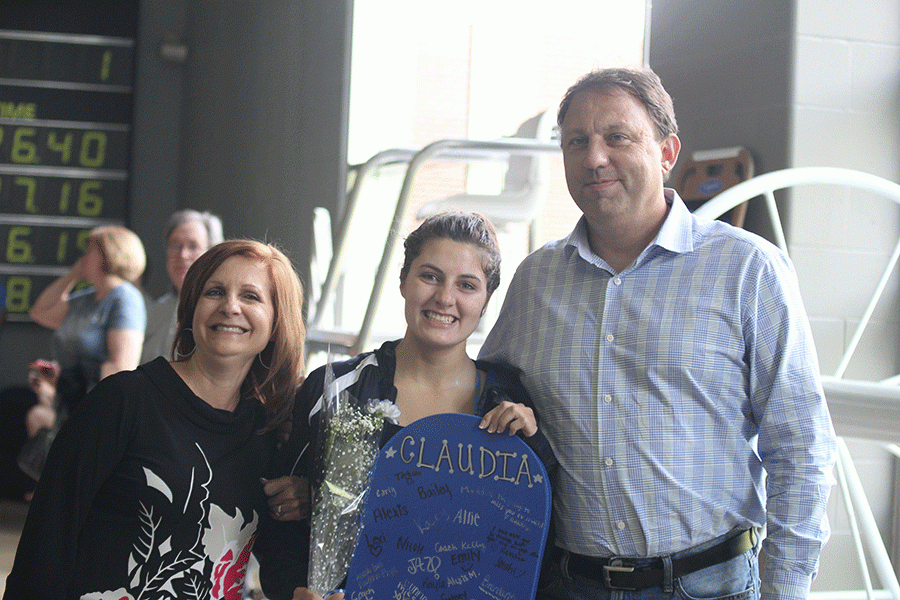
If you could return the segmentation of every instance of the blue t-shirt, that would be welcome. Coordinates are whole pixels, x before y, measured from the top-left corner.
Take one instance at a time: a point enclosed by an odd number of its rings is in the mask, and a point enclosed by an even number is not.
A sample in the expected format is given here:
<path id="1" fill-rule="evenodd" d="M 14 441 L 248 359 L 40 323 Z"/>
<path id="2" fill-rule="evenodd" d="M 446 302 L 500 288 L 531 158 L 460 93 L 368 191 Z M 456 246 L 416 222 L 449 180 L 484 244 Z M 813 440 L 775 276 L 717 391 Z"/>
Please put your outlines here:
<path id="1" fill-rule="evenodd" d="M 97 301 L 94 288 L 89 288 L 70 295 L 68 302 L 68 311 L 61 325 L 55 332 L 52 339 L 54 357 L 63 369 L 71 368 L 81 364 L 90 381 L 98 381 L 100 377 L 100 366 L 108 360 L 107 335 L 109 330 L 122 329 L 144 331 L 146 324 L 146 310 L 143 296 L 139 290 L 128 282 L 124 282 L 110 291 L 102 300 Z"/>

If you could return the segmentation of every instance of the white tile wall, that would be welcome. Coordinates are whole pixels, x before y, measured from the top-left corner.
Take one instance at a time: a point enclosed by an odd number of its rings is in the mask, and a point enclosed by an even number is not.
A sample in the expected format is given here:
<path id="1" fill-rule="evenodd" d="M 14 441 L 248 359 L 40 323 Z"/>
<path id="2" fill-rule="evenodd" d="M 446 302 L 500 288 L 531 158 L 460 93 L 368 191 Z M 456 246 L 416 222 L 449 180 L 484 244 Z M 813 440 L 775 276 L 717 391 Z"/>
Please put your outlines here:
<path id="1" fill-rule="evenodd" d="M 845 240 L 844 247 L 849 249 L 866 250 L 881 253 L 886 258 L 900 232 L 900 205 L 882 196 L 854 190 L 847 194 L 844 215 L 852 215 L 845 219 L 840 230 Z"/>
<path id="2" fill-rule="evenodd" d="M 850 130 L 856 138 L 852 144 L 847 144 L 849 148 L 845 166 L 883 177 L 895 182 L 900 181 L 900 132 L 897 132 L 897 119 L 900 114 L 900 99 L 896 108 L 891 111 L 874 113 L 850 112 Z M 900 96 L 900 82 L 895 87 Z M 900 63 L 896 67 L 900 73 Z"/>
<path id="3" fill-rule="evenodd" d="M 848 220 L 857 220 L 857 218 L 848 219 L 849 201 L 847 191 L 844 187 L 831 185 L 809 185 L 792 187 L 789 204 L 781 203 L 792 223 L 796 223 L 796 227 L 789 227 L 791 235 L 788 241 L 792 252 L 801 247 L 832 248 L 844 248 L 849 247 L 846 231 L 844 226 Z"/>
<path id="4" fill-rule="evenodd" d="M 833 318 L 810 317 L 810 326 L 815 340 L 818 358 L 821 372 L 825 374 L 834 374 L 840 362 L 843 354 L 843 349 L 846 343 L 844 320 Z"/>
<path id="5" fill-rule="evenodd" d="M 808 105 L 818 107 L 841 109 L 849 108 L 849 92 L 851 79 L 851 44 L 846 40 L 807 36 L 796 38 L 796 50 L 795 75 L 797 83 L 796 92 L 796 102 L 802 106 Z"/>
<path id="6" fill-rule="evenodd" d="M 846 109 L 795 105 L 794 110 L 792 157 L 792 167 L 811 166 L 827 166 L 853 168 L 850 163 L 854 155 L 850 150 L 855 144 L 851 138 L 854 134 L 851 129 L 852 123 L 851 114 Z M 799 82 L 797 87 L 803 87 Z"/>
<path id="7" fill-rule="evenodd" d="M 861 319 L 889 258 L 884 254 L 855 250 L 851 251 L 827 247 L 792 247 L 792 258 L 798 273 L 802 296 L 809 315 L 816 318 Z M 873 314 L 874 318 L 888 322 L 897 320 L 898 285 L 887 286 Z"/>
<path id="8" fill-rule="evenodd" d="M 856 111 L 879 115 L 895 116 L 900 103 L 900 44 L 896 38 L 892 44 L 854 42 L 851 46 L 851 108 Z M 895 15 L 894 20 L 900 20 L 900 16 Z"/>
<path id="9" fill-rule="evenodd" d="M 900 18 L 897 18 L 900 5 L 892 0 L 797 0 L 797 32 L 801 35 L 813 35 L 852 40 L 861 40 L 891 44 L 896 44 L 900 37 Z"/>

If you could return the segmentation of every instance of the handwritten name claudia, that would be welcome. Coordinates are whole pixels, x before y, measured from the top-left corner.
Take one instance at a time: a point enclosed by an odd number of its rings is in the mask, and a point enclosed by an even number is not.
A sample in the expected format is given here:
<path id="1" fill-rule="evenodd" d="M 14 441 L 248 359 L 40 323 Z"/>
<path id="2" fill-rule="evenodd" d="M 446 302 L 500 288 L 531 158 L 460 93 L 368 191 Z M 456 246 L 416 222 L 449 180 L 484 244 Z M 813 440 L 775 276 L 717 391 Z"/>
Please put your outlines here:
<path id="1" fill-rule="evenodd" d="M 414 449 L 416 442 L 414 436 L 408 435 L 402 439 L 399 453 L 401 460 L 407 464 L 415 463 L 415 468 L 430 469 L 439 472 L 443 465 L 451 474 L 458 470 L 482 479 L 493 476 L 494 480 L 508 482 L 518 486 L 525 479 L 529 488 L 533 487 L 535 481 L 541 483 L 541 478 L 535 480 L 532 476 L 527 453 L 518 454 L 514 452 L 493 451 L 481 445 L 478 450 L 478 465 L 473 458 L 473 445 L 459 445 L 455 464 L 447 440 L 442 440 L 438 449 L 436 444 L 429 444 L 424 437 L 419 439 L 420 444 L 417 453 Z M 388 456 L 392 455 L 389 451 Z"/>

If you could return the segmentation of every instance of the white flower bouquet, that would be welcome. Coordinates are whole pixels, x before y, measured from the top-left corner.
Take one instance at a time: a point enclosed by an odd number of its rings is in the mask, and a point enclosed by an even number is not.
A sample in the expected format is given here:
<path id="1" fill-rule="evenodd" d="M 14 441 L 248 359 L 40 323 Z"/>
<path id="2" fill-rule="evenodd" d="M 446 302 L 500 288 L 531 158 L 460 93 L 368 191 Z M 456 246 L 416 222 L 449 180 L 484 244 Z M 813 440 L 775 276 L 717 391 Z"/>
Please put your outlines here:
<path id="1" fill-rule="evenodd" d="M 329 364 L 326 369 L 323 391 L 324 403 L 319 434 L 320 444 L 317 453 L 322 471 L 322 478 L 314 496 L 311 527 L 311 539 L 308 587 L 324 597 L 325 593 L 338 587 L 346 576 L 357 540 L 358 528 L 371 472 L 378 451 L 385 418 L 396 422 L 400 411 L 392 402 L 371 400 L 361 409 L 347 391 L 337 392 L 333 384 L 333 374 Z"/>

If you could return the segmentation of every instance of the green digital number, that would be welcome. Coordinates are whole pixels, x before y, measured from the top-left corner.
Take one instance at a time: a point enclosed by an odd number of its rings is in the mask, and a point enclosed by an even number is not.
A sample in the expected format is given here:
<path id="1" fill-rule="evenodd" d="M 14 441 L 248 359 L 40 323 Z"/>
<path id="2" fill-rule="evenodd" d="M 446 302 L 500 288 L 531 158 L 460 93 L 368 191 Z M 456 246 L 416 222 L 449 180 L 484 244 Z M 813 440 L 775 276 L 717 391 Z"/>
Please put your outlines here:
<path id="1" fill-rule="evenodd" d="M 111 50 L 106 50 L 103 55 L 102 62 L 100 77 L 101 81 L 106 82 L 109 78 L 111 68 L 112 54 Z"/>
<path id="2" fill-rule="evenodd" d="M 31 227 L 12 227 L 9 232 L 7 246 L 6 257 L 8 262 L 13 263 L 28 263 L 34 261 L 31 244 L 23 238 L 27 237 L 31 232 Z"/>
<path id="3" fill-rule="evenodd" d="M 78 211 L 78 215 L 91 217 L 99 215 L 102 211 L 103 201 L 99 195 L 93 192 L 99 191 L 102 186 L 102 182 L 98 180 L 86 180 L 79 186 Z"/>
<path id="4" fill-rule="evenodd" d="M 25 208 L 27 212 L 34 214 L 38 213 L 38 208 L 35 203 L 36 180 L 32 177 L 17 176 L 14 180 L 14 185 L 25 187 Z"/>
<path id="5" fill-rule="evenodd" d="M 10 312 L 25 313 L 30 309 L 31 279 L 23 276 L 11 276 L 7 282 L 7 308 Z"/>
<path id="6" fill-rule="evenodd" d="M 87 131 L 82 136 L 79 162 L 81 166 L 97 168 L 101 167 L 105 161 L 105 154 L 107 142 L 107 137 L 105 133 L 100 131 Z"/>
<path id="7" fill-rule="evenodd" d="M 74 137 L 72 132 L 65 133 L 62 137 L 62 141 L 58 141 L 57 132 L 51 130 L 48 135 L 47 146 L 49 149 L 59 153 L 61 158 L 61 164 L 68 164 L 71 158 L 72 142 Z"/>
<path id="8" fill-rule="evenodd" d="M 11 159 L 13 163 L 28 164 L 33 164 L 38 162 L 37 151 L 36 143 L 25 138 L 31 137 L 35 135 L 35 129 L 30 127 L 20 127 L 15 129 L 11 151 Z"/>
<path id="9" fill-rule="evenodd" d="M 71 191 L 71 182 L 67 181 L 61 185 L 60 193 L 59 206 L 59 210 L 60 214 L 65 214 L 68 209 L 69 205 L 69 199 Z"/>
<path id="10" fill-rule="evenodd" d="M 76 239 L 76 248 L 82 252 L 86 251 L 88 237 L 92 231 L 89 230 L 82 230 L 78 235 Z"/>
<path id="11" fill-rule="evenodd" d="M 64 263 L 66 256 L 66 248 L 68 244 L 69 234 L 65 230 L 60 234 L 59 238 L 57 250 L 56 257 L 58 263 Z"/>

